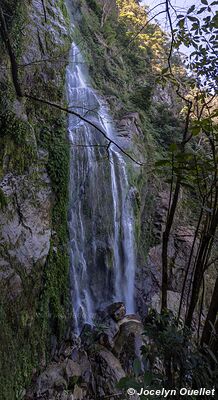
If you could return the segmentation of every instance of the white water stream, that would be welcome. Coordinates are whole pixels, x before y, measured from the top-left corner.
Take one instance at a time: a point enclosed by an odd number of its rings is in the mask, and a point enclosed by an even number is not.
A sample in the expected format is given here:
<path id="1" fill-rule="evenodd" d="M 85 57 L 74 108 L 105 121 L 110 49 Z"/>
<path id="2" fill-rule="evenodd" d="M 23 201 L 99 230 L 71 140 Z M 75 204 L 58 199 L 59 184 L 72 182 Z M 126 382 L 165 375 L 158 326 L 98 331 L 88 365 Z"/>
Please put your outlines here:
<path id="1" fill-rule="evenodd" d="M 134 218 L 127 172 L 127 166 L 123 155 L 114 145 L 110 146 L 109 154 L 106 150 L 107 141 L 99 131 L 77 117 L 69 115 L 69 131 L 71 147 L 69 223 L 71 274 L 71 290 L 75 331 L 80 331 L 84 322 L 92 323 L 93 315 L 97 309 L 116 301 L 124 301 L 128 313 L 134 313 L 135 246 L 134 239 Z M 118 143 L 118 138 L 106 106 L 101 98 L 91 86 L 87 70 L 82 56 L 78 47 L 73 43 L 70 55 L 70 61 L 67 71 L 67 81 L 68 103 L 72 110 L 84 116 L 100 128 L 112 139 Z"/>

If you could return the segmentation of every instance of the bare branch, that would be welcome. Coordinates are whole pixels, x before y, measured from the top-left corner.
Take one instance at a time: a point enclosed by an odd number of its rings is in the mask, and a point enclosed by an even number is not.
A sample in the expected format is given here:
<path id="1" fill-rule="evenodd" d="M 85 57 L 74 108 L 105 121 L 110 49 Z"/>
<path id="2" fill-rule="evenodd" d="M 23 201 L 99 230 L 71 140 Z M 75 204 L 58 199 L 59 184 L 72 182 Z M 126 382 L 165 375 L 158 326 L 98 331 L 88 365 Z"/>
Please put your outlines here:
<path id="1" fill-rule="evenodd" d="M 39 102 L 43 104 L 46 104 L 50 106 L 58 109 L 66 113 L 71 114 L 77 117 L 81 120 L 85 122 L 94 128 L 102 134 L 104 138 L 108 141 L 110 145 L 112 144 L 126 156 L 130 159 L 136 164 L 142 166 L 145 164 L 140 162 L 139 162 L 123 149 L 120 145 L 110 138 L 107 135 L 104 131 L 91 121 L 86 118 L 78 113 L 67 108 L 61 106 L 55 103 L 29 95 L 30 94 L 25 94 L 24 97 L 28 98 L 35 101 Z M 109 148 L 111 146 L 108 146 L 108 150 Z"/>
<path id="2" fill-rule="evenodd" d="M 18 72 L 18 67 L 15 55 L 13 51 L 9 36 L 8 34 L 7 27 L 3 11 L 1 5 L 0 6 L 0 32 L 4 43 L 8 52 L 8 53 L 10 60 L 12 77 L 15 90 L 18 97 L 22 97 L 22 91 L 19 83 Z"/>
<path id="3" fill-rule="evenodd" d="M 44 0 L 41 0 L 44 14 L 45 23 L 47 23 L 47 14 L 45 5 Z"/>
<path id="4" fill-rule="evenodd" d="M 170 51 L 168 57 L 168 64 L 170 71 L 171 72 L 172 72 L 171 65 L 171 60 L 173 49 L 174 44 L 175 40 L 173 29 L 172 21 L 170 11 L 170 5 L 169 0 L 166 0 L 166 12 L 169 22 L 171 34 L 171 38 Z"/>

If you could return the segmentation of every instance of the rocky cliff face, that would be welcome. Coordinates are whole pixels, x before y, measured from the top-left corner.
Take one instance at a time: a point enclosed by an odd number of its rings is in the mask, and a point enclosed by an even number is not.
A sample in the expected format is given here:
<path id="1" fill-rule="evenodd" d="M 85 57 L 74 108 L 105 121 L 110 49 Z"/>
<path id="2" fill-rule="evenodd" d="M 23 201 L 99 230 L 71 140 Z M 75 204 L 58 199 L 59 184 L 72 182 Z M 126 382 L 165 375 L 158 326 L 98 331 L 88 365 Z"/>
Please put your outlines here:
<path id="1" fill-rule="evenodd" d="M 45 362 L 51 331 L 58 337 L 61 329 L 59 321 L 65 313 L 68 275 L 66 219 L 67 201 L 68 169 L 67 120 L 65 116 L 43 104 L 16 98 L 11 76 L 9 58 L 4 44 L 0 41 L 0 87 L 1 91 L 0 112 L 0 286 L 0 317 L 1 321 L 0 346 L 0 368 L 1 372 L 0 387 L 1 398 L 7 400 L 21 398 L 23 388 L 32 375 L 34 368 Z M 69 20 L 64 1 L 46 1 L 34 0 L 29 2 L 17 1 L 7 1 L 2 5 L 12 46 L 19 66 L 19 80 L 24 92 L 39 98 L 61 103 L 65 96 L 65 70 L 68 59 L 68 51 L 71 43 Z M 57 278 L 60 270 L 62 277 Z"/>
<path id="2" fill-rule="evenodd" d="M 8 286 L 7 296 L 15 298 L 22 293 L 22 277 L 26 274 L 30 275 L 34 273 L 36 268 L 42 268 L 44 265 L 49 252 L 51 233 L 51 217 L 52 199 L 51 182 L 45 167 L 45 160 L 42 158 L 40 167 L 34 177 L 34 171 L 30 169 L 22 175 L 15 175 L 9 172 L 4 177 L 1 182 L 1 188 L 7 203 L 7 204 L 0 213 L 0 219 L 2 224 L 0 241 L 1 253 L 0 263 L 1 267 L 1 283 Z M 41 158 L 45 155 L 41 153 Z"/>

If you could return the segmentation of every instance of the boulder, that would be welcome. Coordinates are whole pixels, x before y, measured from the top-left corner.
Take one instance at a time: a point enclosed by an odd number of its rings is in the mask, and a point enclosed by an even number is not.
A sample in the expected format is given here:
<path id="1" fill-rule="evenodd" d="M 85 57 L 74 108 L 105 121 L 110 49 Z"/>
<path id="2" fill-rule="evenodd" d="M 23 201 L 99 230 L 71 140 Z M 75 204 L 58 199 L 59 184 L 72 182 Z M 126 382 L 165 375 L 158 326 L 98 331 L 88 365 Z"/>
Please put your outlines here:
<path id="1" fill-rule="evenodd" d="M 83 374 L 86 370 L 86 369 L 90 369 L 90 363 L 88 359 L 88 356 L 85 350 L 81 347 L 79 348 L 74 348 L 71 354 L 71 359 L 76 363 L 80 365 L 81 371 L 82 376 Z"/>
<path id="2" fill-rule="evenodd" d="M 142 133 L 140 126 L 140 117 L 138 113 L 136 112 L 131 112 L 122 117 L 122 119 L 118 121 L 117 126 L 118 132 L 121 137 L 127 137 L 128 139 L 132 139 L 141 135 Z"/>
<path id="3" fill-rule="evenodd" d="M 59 391 L 67 389 L 67 381 L 63 376 L 64 371 L 63 370 L 63 364 L 53 363 L 38 377 L 36 384 L 36 393 L 37 397 L 48 394 L 50 389 L 51 390 L 55 390 Z"/>
<path id="4" fill-rule="evenodd" d="M 83 389 L 85 388 L 87 392 L 92 393 L 96 392 L 95 391 L 95 382 L 92 369 L 91 361 L 88 356 L 87 352 L 81 347 L 79 348 L 75 348 L 72 353 L 71 355 L 71 359 L 79 365 L 81 373 L 80 380 L 82 383 Z"/>
<path id="5" fill-rule="evenodd" d="M 68 382 L 69 382 L 70 378 L 74 377 L 78 377 L 81 376 L 81 368 L 79 364 L 75 362 L 71 359 L 66 359 L 64 363 L 64 370 L 65 376 Z"/>
<path id="6" fill-rule="evenodd" d="M 104 327 L 104 332 L 102 332 L 99 336 L 98 340 L 100 344 L 101 344 L 110 350 L 114 347 L 114 338 L 117 334 L 119 331 L 119 326 L 117 322 L 115 322 L 115 320 L 109 316 L 107 316 L 102 322 L 102 323 Z"/>
<path id="7" fill-rule="evenodd" d="M 120 361 L 121 364 L 126 373 L 131 374 L 134 360 L 141 357 L 141 352 L 140 350 L 143 343 L 142 336 L 143 329 L 143 325 L 141 321 L 137 315 L 129 315 L 124 318 L 119 324 L 120 329 L 114 341 L 114 345 L 113 352 Z"/>
<path id="8" fill-rule="evenodd" d="M 105 397 L 105 396 L 119 393 L 119 391 L 116 387 L 116 383 L 117 384 L 121 378 L 125 377 L 125 373 L 118 359 L 107 349 L 97 344 L 93 352 L 94 359 L 93 360 L 93 370 L 96 382 L 96 394 L 97 398 Z"/>
<path id="9" fill-rule="evenodd" d="M 72 400 L 81 400 L 85 399 L 84 395 L 85 396 L 84 390 L 80 387 L 76 385 L 75 386 L 72 396 Z"/>
<path id="10" fill-rule="evenodd" d="M 117 302 L 108 306 L 106 309 L 107 314 L 111 316 L 115 321 L 119 321 L 123 319 L 125 317 L 126 313 L 125 305 L 121 302 Z"/>

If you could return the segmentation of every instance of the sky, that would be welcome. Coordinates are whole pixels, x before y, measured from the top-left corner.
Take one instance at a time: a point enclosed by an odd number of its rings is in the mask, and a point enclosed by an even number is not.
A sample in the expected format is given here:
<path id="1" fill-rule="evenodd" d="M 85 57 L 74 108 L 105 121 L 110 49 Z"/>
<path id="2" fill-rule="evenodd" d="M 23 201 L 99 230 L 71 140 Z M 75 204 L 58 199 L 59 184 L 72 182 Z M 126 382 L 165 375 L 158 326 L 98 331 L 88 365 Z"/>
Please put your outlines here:
<path id="1" fill-rule="evenodd" d="M 194 0 L 196 1 L 190 0 L 172 0 L 171 3 L 174 7 L 175 6 L 179 8 L 183 8 L 184 9 L 189 7 L 193 4 L 197 5 L 202 3 L 199 1 L 201 0 Z M 145 4 L 150 6 L 151 8 L 163 1 L 164 0 L 145 0 L 141 2 L 141 4 Z"/>
<path id="2" fill-rule="evenodd" d="M 198 6 L 202 5 L 200 0 L 172 0 L 171 2 L 172 6 L 174 6 L 177 11 L 182 13 L 183 11 L 187 11 L 191 5 L 195 4 L 197 9 Z M 143 5 L 143 4 L 148 5 L 150 9 L 151 9 L 159 4 L 163 2 L 163 0 L 144 0 L 140 3 Z M 167 30 L 166 16 L 167 15 L 163 14 L 157 17 L 158 20 L 161 24 L 162 28 L 164 28 Z M 156 14 L 158 12 L 165 9 L 165 5 L 160 5 L 158 8 L 157 6 L 153 12 L 152 10 L 152 16 Z"/>
<path id="3" fill-rule="evenodd" d="M 195 5 L 195 10 L 197 10 L 205 6 L 202 4 L 201 0 L 171 0 L 171 4 L 175 9 L 178 15 L 179 14 L 185 14 L 192 5 Z M 151 10 L 149 15 L 152 17 L 156 15 L 157 13 L 166 9 L 164 0 L 142 0 L 140 5 L 148 5 L 150 10 Z M 167 21 L 167 17 L 165 12 L 160 15 L 156 17 L 160 25 L 164 31 L 169 32 L 170 31 L 169 26 L 169 22 Z M 182 45 L 179 50 L 184 54 L 188 56 L 193 50 L 193 48 L 192 47 L 188 48 L 183 45 Z M 172 6 L 171 8 L 171 12 L 172 22 L 176 22 L 176 15 L 172 10 Z M 205 16 L 204 11 L 201 15 L 197 15 L 199 19 L 201 19 Z M 208 0 L 208 3 L 211 3 L 212 0 Z M 151 9 L 155 7 L 154 11 Z M 164 3 L 164 4 L 161 5 L 160 3 Z M 216 9 L 218 9 L 217 6 Z"/>
<path id="4" fill-rule="evenodd" d="M 176 9 L 178 13 L 182 13 L 186 11 L 191 7 L 189 6 L 195 5 L 196 9 L 200 9 L 200 8 L 205 6 L 206 5 L 202 4 L 201 0 L 171 0 L 171 5 Z M 142 6 L 143 4 L 148 5 L 150 9 L 151 9 L 161 3 L 164 3 L 164 0 L 142 0 L 141 2 Z M 165 14 L 163 14 L 158 17 L 157 18 L 161 24 L 164 29 L 164 27 L 166 28 L 166 18 Z M 151 12 L 153 17 L 157 12 L 165 9 L 165 4 L 163 4 L 157 7 Z M 202 14 L 198 15 L 199 18 L 203 18 L 204 14 L 203 12 Z M 216 5 L 216 9 L 213 5 L 213 10 L 218 10 L 218 8 Z M 208 3 L 211 3 L 213 1 L 208 0 Z"/>

